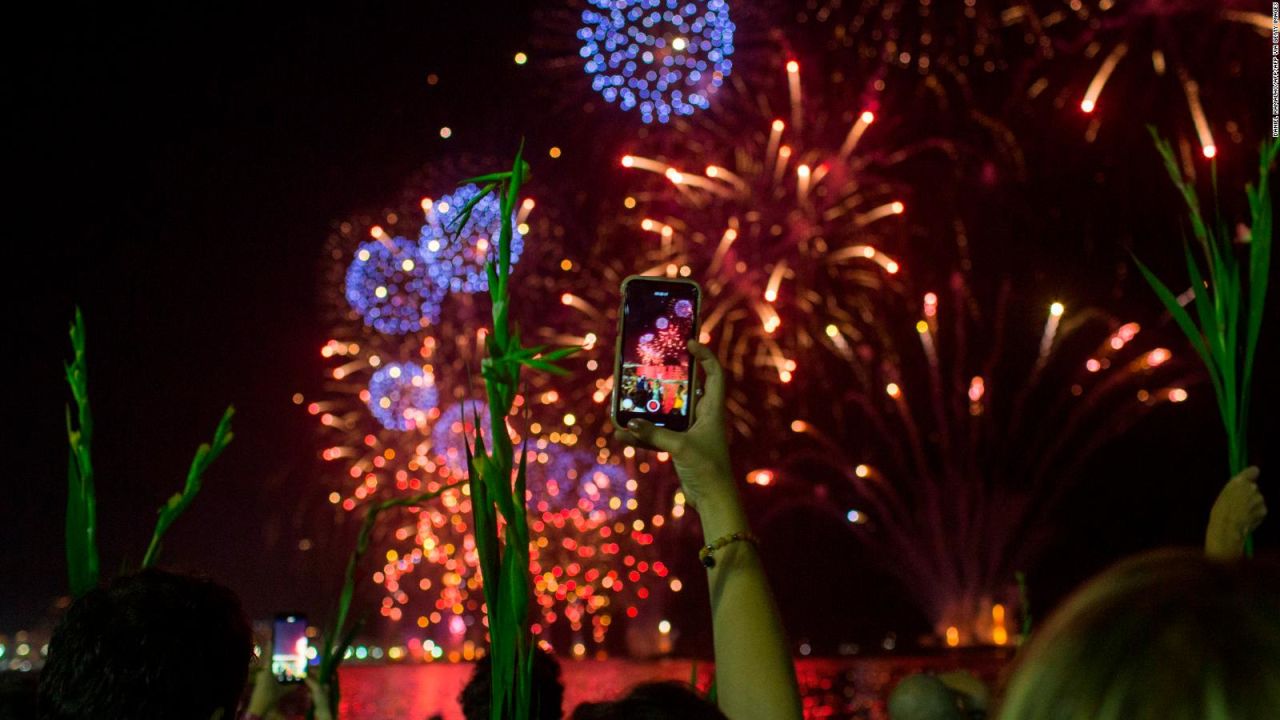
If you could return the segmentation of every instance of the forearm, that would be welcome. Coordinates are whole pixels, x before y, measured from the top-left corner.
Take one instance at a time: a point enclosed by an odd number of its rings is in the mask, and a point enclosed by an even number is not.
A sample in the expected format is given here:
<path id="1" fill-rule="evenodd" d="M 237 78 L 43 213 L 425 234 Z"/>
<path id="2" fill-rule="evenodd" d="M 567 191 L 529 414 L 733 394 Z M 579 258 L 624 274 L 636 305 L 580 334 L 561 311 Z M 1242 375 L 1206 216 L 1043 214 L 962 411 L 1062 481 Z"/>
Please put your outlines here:
<path id="1" fill-rule="evenodd" d="M 771 591 L 755 546 L 745 541 L 731 543 L 715 552 L 715 566 L 708 569 L 716 666 L 717 698 L 720 707 L 731 720 L 787 720 L 801 718 L 800 702 L 788 646 Z M 708 543 L 732 533 L 748 530 L 745 515 L 736 494 L 706 503 L 699 508 L 705 538 Z"/>
<path id="2" fill-rule="evenodd" d="M 1244 533 L 1215 518 L 1211 518 L 1206 531 L 1205 544 L 1205 552 L 1208 557 L 1220 560 L 1232 560 L 1241 558 L 1244 554 Z"/>

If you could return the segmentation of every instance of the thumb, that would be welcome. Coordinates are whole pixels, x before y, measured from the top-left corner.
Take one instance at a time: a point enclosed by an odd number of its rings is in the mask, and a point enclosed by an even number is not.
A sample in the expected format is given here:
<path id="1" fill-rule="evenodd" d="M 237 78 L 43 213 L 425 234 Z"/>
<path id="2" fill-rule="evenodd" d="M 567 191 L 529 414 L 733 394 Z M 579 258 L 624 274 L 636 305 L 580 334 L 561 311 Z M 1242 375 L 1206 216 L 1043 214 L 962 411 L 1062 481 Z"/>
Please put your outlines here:
<path id="1" fill-rule="evenodd" d="M 1258 477 L 1261 473 L 1258 471 L 1257 466 L 1250 466 L 1238 472 L 1235 476 L 1229 480 L 1229 484 L 1247 484 L 1247 486 L 1252 486 L 1257 487 L 1258 481 Z"/>
<path id="2" fill-rule="evenodd" d="M 628 423 L 627 428 L 641 443 L 661 451 L 671 452 L 675 451 L 681 438 L 680 434 L 665 428 L 661 428 L 646 420 L 633 419 Z"/>

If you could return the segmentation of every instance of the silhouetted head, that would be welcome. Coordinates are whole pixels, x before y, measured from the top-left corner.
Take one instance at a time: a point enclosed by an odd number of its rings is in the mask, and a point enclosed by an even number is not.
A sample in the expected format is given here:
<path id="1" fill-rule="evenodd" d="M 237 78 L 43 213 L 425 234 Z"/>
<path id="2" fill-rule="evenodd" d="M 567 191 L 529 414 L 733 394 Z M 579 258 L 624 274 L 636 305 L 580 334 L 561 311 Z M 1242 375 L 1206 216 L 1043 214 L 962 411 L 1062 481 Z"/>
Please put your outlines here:
<path id="1" fill-rule="evenodd" d="M 960 705 L 954 692 L 938 677 L 928 674 L 915 674 L 905 677 L 895 688 L 888 699 L 888 712 L 891 720 L 962 720 L 963 716 Z"/>
<path id="2" fill-rule="evenodd" d="M 686 683 L 669 681 L 647 683 L 636 686 L 624 697 L 616 701 L 581 704 L 574 711 L 570 720 L 728 720 L 715 704 L 707 700 Z"/>
<path id="3" fill-rule="evenodd" d="M 1275 717 L 1280 704 L 1280 569 L 1276 564 L 1259 560 L 1230 563 L 1208 560 L 1199 552 L 1163 549 L 1124 560 L 1080 588 L 1034 635 L 1012 675 L 1000 716 L 1006 720 L 1036 720 L 1086 718 L 1101 720 L 1258 720 Z"/>
<path id="4" fill-rule="evenodd" d="M 561 680 L 561 667 L 554 656 L 542 650 L 536 650 L 533 655 L 531 720 L 560 720 L 563 715 L 563 701 L 564 687 Z M 458 698 L 466 720 L 489 720 L 491 704 L 491 666 L 489 657 L 485 656 L 477 662 L 471 678 Z"/>
<path id="5" fill-rule="evenodd" d="M 71 606 L 53 634 L 40 684 L 40 712 L 45 720 L 81 720 L 108 718 L 123 720 L 231 720 L 245 683 L 252 652 L 251 633 L 236 597 L 230 590 L 213 582 L 157 570 L 147 570 L 135 575 L 122 577 L 85 595 Z"/>

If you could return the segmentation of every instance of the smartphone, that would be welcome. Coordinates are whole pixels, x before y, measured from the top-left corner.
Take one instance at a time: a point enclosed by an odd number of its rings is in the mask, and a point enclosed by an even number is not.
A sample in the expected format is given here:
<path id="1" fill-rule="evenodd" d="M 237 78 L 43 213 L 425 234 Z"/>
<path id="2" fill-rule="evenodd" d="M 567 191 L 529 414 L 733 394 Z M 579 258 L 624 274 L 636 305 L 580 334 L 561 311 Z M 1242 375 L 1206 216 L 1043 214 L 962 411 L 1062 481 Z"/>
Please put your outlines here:
<path id="1" fill-rule="evenodd" d="M 687 342 L 698 337 L 701 291 L 697 283 L 689 280 L 630 275 L 622 284 L 613 384 L 612 417 L 616 426 L 623 427 L 632 419 L 639 418 L 675 431 L 686 431 L 693 423 L 695 363 L 687 348 Z"/>
<path id="2" fill-rule="evenodd" d="M 279 683 L 301 683 L 306 676 L 309 642 L 307 636 L 307 621 L 305 616 L 297 613 L 283 613 L 276 616 L 273 625 L 271 660 L 271 670 Z"/>

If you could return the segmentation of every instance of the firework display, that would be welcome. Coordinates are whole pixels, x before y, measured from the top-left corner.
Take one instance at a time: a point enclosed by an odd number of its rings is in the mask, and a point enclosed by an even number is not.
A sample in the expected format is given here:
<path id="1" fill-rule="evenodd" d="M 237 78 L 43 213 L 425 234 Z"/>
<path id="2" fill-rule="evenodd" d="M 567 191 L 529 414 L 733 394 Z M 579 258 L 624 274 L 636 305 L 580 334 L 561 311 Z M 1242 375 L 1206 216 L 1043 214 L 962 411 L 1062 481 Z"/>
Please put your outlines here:
<path id="1" fill-rule="evenodd" d="M 1078 312 L 1022 289 L 1018 302 L 1001 294 L 987 315 L 969 289 L 973 266 L 962 230 L 958 258 L 941 258 L 935 229 L 961 226 L 957 185 L 997 186 L 1002 174 L 988 170 L 1018 152 L 1009 129 L 976 108 L 975 77 L 1012 73 L 1017 63 L 1035 78 L 1027 95 L 1069 104 L 1090 117 L 1095 135 L 1106 97 L 1152 77 L 1177 88 L 1181 112 L 1207 158 L 1217 153 L 1217 125 L 1238 144 L 1251 130 L 1230 119 L 1238 104 L 1206 108 L 1201 61 L 1229 56 L 1188 33 L 1198 25 L 1212 29 L 1214 43 L 1252 42 L 1261 17 L 1231 3 L 1105 3 L 1028 0 L 807 2 L 792 20 L 823 31 L 827 48 L 804 48 L 775 28 L 749 58 L 723 0 L 585 0 L 555 11 L 557 41 L 571 43 L 575 101 L 585 95 L 638 115 L 644 124 L 607 123 L 594 151 L 611 157 L 608 185 L 587 200 L 556 187 L 520 205 L 512 253 L 523 296 L 550 300 L 511 309 L 530 344 L 581 346 L 564 364 L 571 378 L 536 376 L 520 394 L 506 428 L 526 461 L 538 635 L 558 647 L 602 646 L 615 618 L 638 615 L 640 602 L 681 587 L 652 546 L 677 540 L 685 501 L 665 455 L 613 449 L 609 442 L 618 288 L 629 275 L 695 279 L 703 289 L 699 332 L 729 372 L 727 409 L 753 491 L 795 486 L 816 457 L 837 480 L 820 500 L 885 558 L 945 639 L 1000 641 L 979 619 L 1039 547 L 1045 521 L 1081 461 L 1160 404 L 1186 401 L 1192 377 L 1167 349 L 1146 342 L 1151 329 L 1096 311 Z M 489 407 L 477 390 L 488 311 L 486 264 L 502 217 L 493 198 L 477 203 L 465 228 L 452 222 L 480 189 L 452 183 L 491 169 L 482 163 L 435 172 L 395 207 L 342 223 L 329 240 L 333 337 L 322 348 L 329 376 L 324 396 L 306 404 L 332 440 L 323 455 L 346 473 L 329 500 L 348 512 L 377 497 L 460 485 L 380 533 L 387 558 L 373 577 L 383 591 L 382 614 L 447 644 L 482 639 L 480 578 L 464 479 L 467 436 L 489 426 Z M 623 350 L 638 368 L 674 367 L 696 308 L 684 299 L 669 306 Z M 624 372 L 619 401 L 678 413 L 684 408 Z M 1054 74 L 1063 57 L 1088 58 L 1091 78 Z M 947 292 L 921 292 L 947 267 L 960 267 Z M 963 137 L 969 123 L 998 140 Z M 1018 310 L 1035 305 L 1044 314 L 1029 319 Z"/>
<path id="2" fill-rule="evenodd" d="M 718 353 L 737 382 L 728 402 L 740 433 L 754 431 L 746 417 L 760 417 L 783 404 L 782 392 L 799 372 L 799 356 L 820 348 L 837 349 L 823 329 L 834 320 L 848 319 L 848 302 L 860 294 L 881 291 L 901 269 L 898 261 L 883 249 L 901 235 L 902 191 L 884 172 L 911 152 L 898 147 L 891 153 L 875 144 L 875 100 L 869 96 L 861 107 L 832 109 L 824 98 L 803 93 L 799 61 L 782 62 L 786 83 L 757 95 L 744 87 L 735 87 L 737 101 L 699 126 L 686 128 L 690 155 L 699 159 L 699 167 L 666 153 L 649 158 L 638 153 L 623 155 L 620 165 L 638 176 L 637 223 L 665 261 L 667 274 L 697 278 L 706 290 L 701 335 Z M 724 124 L 730 116 L 737 125 Z"/>
<path id="3" fill-rule="evenodd" d="M 1021 0 L 967 0 L 963 2 L 933 2 L 926 0 L 810 0 L 793 13 L 798 26 L 819 28 L 824 34 L 823 40 L 830 50 L 849 50 L 855 55 L 880 61 L 887 66 L 911 70 L 921 73 L 993 73 L 1007 69 L 1023 53 L 1010 53 L 1011 48 L 1020 50 L 1026 45 L 1038 45 L 1041 37 L 1035 30 L 1037 26 Z"/>
<path id="4" fill-rule="evenodd" d="M 731 73 L 735 29 L 725 0 L 590 0 L 581 17 L 583 25 L 578 34 L 586 72 L 592 76 L 592 86 L 606 101 L 617 104 L 624 111 L 637 110 L 645 123 L 666 123 L 674 116 L 686 116 L 709 106 L 709 98 Z"/>
<path id="5" fill-rule="evenodd" d="M 425 266 L 420 262 L 417 244 L 402 237 L 390 238 L 378 227 L 371 241 L 361 244 L 354 254 L 346 273 L 345 296 L 352 309 L 361 315 L 365 324 L 382 333 L 400 335 L 413 331 L 439 319 L 439 304 L 444 295 L 442 286 L 433 282 Z"/>
<path id="6" fill-rule="evenodd" d="M 490 423 L 487 402 L 473 394 L 488 312 L 484 268 L 499 222 L 496 202 L 479 201 L 464 228 L 450 222 L 477 193 L 476 186 L 468 185 L 433 196 L 406 195 L 403 206 L 341 223 L 330 240 L 333 335 L 321 352 L 332 364 L 324 398 L 306 404 L 333 441 L 322 456 L 346 467 L 346 482 L 329 496 L 332 503 L 351 513 L 375 499 L 456 485 L 430 506 L 411 511 L 376 532 L 387 558 L 372 577 L 383 589 L 381 616 L 417 629 L 444 647 L 472 647 L 484 637 L 478 558 L 470 523 L 470 499 L 460 483 L 466 475 L 466 438 L 472 436 L 477 415 L 486 434 Z M 518 448 L 528 435 L 529 499 L 536 548 L 531 557 L 538 592 L 540 637 L 563 647 L 603 645 L 614 615 L 636 615 L 635 603 L 648 597 L 654 585 L 679 587 L 679 581 L 650 556 L 654 530 L 665 522 L 661 514 L 642 514 L 638 479 L 654 468 L 605 448 L 603 405 L 577 390 L 583 380 L 537 377 L 516 402 L 522 413 L 506 423 Z M 559 249 L 536 241 L 563 233 L 553 222 L 535 217 L 535 202 L 529 197 L 520 204 L 512 258 L 532 288 L 552 283 L 563 270 Z M 535 338 L 546 334 L 547 314 L 529 306 L 516 313 Z M 372 296 L 383 304 L 360 304 L 346 291 L 354 274 L 366 285 L 378 281 Z M 561 333 L 546 340 L 593 347 L 603 327 L 576 335 Z M 581 403 L 581 421 L 565 409 L 564 398 Z M 427 176 L 417 186 L 449 189 Z M 475 173 L 468 168 L 447 170 L 460 178 Z M 392 295 L 406 298 L 400 305 L 383 302 Z M 339 278 L 337 268 L 355 268 Z"/>
<path id="7" fill-rule="evenodd" d="M 433 377 L 424 372 L 420 366 L 410 363 L 389 363 L 373 373 L 369 382 L 367 403 L 371 413 L 386 429 L 406 431 L 424 426 L 429 412 L 435 409 L 437 397 Z"/>
<path id="8" fill-rule="evenodd" d="M 1245 92 L 1245 75 L 1262 55 L 1271 36 L 1271 18 L 1248 0 L 1182 0 L 1178 2 L 1116 2 L 1109 0 L 1030 0 L 1025 7 L 1045 34 L 1053 61 L 1042 63 L 1027 89 L 1028 98 L 1048 97 L 1056 108 L 1075 110 L 1088 118 L 1084 136 L 1092 142 L 1116 109 L 1125 118 L 1136 108 L 1150 108 L 1139 119 L 1168 129 L 1195 146 L 1202 158 L 1215 158 L 1224 142 L 1248 148 L 1245 138 L 1256 118 Z"/>
<path id="9" fill-rule="evenodd" d="M 429 274 L 431 287 L 445 288 L 451 292 L 481 293 L 489 289 L 484 266 L 485 261 L 490 255 L 491 244 L 502 222 L 497 200 L 490 195 L 476 203 L 466 224 L 462 228 L 454 227 L 453 219 L 479 192 L 479 187 L 469 183 L 435 200 L 424 199 L 421 205 L 427 219 L 420 232 L 420 254 Z M 523 222 L 512 234 L 511 263 L 517 264 L 524 248 Z"/>
<path id="10" fill-rule="evenodd" d="M 791 425 L 796 443 L 788 459 L 796 470 L 814 464 L 828 468 L 832 484 L 822 503 L 844 518 L 918 600 L 940 636 L 961 644 L 1008 641 L 989 622 L 992 603 L 1017 604 L 1009 592 L 1014 571 L 1026 567 L 1042 546 L 1056 506 L 1092 454 L 1160 404 L 1185 402 L 1194 375 L 1165 348 L 1142 342 L 1149 332 L 1136 322 L 1121 322 L 1098 310 L 1068 312 L 1062 303 L 1016 298 L 1005 284 L 990 314 L 984 314 L 962 275 L 956 274 L 947 293 L 926 292 L 921 303 L 881 299 L 859 323 L 833 326 L 832 332 L 848 338 L 848 353 L 841 367 L 850 380 L 839 403 L 817 403 Z M 785 468 L 769 472 L 770 483 L 791 494 L 807 472 L 793 475 Z M 1024 313 L 1027 306 L 1044 307 L 1042 325 Z"/>

